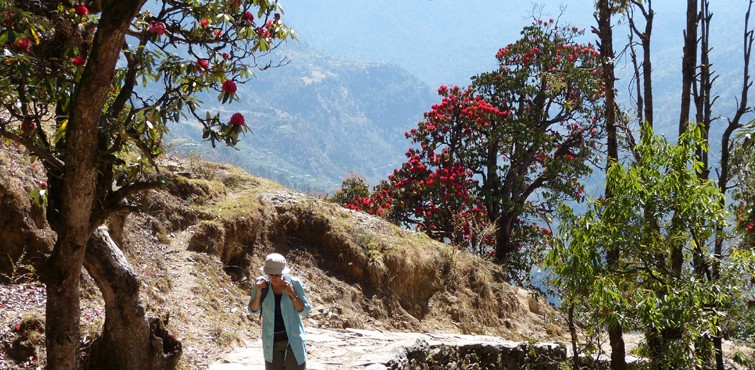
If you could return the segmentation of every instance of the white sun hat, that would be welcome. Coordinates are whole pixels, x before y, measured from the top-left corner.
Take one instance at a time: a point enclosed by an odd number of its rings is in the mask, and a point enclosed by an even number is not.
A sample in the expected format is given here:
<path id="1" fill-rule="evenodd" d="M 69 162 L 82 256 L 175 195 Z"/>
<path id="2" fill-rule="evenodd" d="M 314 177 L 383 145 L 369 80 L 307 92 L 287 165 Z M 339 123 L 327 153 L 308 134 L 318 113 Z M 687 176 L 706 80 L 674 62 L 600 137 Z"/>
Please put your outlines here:
<path id="1" fill-rule="evenodd" d="M 287 265 L 287 263 L 284 256 L 277 253 L 273 253 L 266 256 L 264 266 L 260 268 L 264 273 L 269 274 L 287 274 L 290 270 Z"/>

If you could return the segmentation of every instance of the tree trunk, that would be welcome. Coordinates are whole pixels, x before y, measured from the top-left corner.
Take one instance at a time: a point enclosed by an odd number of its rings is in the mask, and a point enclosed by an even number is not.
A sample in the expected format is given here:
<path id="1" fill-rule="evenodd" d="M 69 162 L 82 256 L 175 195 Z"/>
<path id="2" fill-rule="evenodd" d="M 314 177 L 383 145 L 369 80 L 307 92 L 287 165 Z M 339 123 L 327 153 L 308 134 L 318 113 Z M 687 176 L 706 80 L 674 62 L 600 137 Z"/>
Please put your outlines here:
<path id="1" fill-rule="evenodd" d="M 116 212 L 111 214 L 107 221 L 108 232 L 110 236 L 115 243 L 122 251 L 126 250 L 125 243 L 123 237 L 123 233 L 126 223 L 127 218 L 129 213 L 125 212 Z"/>
<path id="2" fill-rule="evenodd" d="M 512 233 L 511 227 L 512 223 L 511 217 L 507 214 L 503 214 L 496 219 L 497 226 L 496 235 L 496 245 L 495 256 L 496 262 L 500 264 L 505 270 L 507 279 L 511 279 L 510 268 L 511 256 L 516 250 L 511 241 Z"/>
<path id="3" fill-rule="evenodd" d="M 580 367 L 579 355 L 578 344 L 578 339 L 574 315 L 574 303 L 573 301 L 569 303 L 568 310 L 567 321 L 571 339 L 572 351 L 573 355 L 572 360 L 572 370 L 578 370 Z"/>
<path id="4" fill-rule="evenodd" d="M 597 2 L 598 10 L 598 35 L 600 39 L 600 48 L 602 63 L 602 69 L 606 95 L 606 111 L 605 115 L 607 139 L 607 155 L 606 172 L 611 165 L 618 161 L 618 142 L 616 134 L 616 124 L 615 80 L 614 57 L 611 20 L 612 14 L 612 7 L 609 0 L 601 0 Z M 626 370 L 625 348 L 621 324 L 617 320 L 612 320 L 607 327 L 611 349 L 611 368 L 615 370 Z M 606 252 L 607 264 L 616 263 L 620 257 L 618 249 L 612 249 Z M 605 193 L 606 198 L 612 197 L 612 190 L 606 186 Z"/>
<path id="5" fill-rule="evenodd" d="M 646 339 L 649 352 L 650 359 L 649 368 L 654 370 L 657 369 L 666 369 L 663 364 L 664 360 L 663 354 L 665 350 L 663 347 L 664 344 L 660 333 L 657 329 L 653 328 L 647 328 L 645 332 Z"/>
<path id="6" fill-rule="evenodd" d="M 94 341 L 84 367 L 88 369 L 139 369 L 152 370 L 175 369 L 182 352 L 181 342 L 169 335 L 158 318 L 147 318 L 139 299 L 140 282 L 124 255 L 110 237 L 105 228 L 100 227 L 90 239 L 85 257 L 84 265 L 101 291 L 105 304 L 105 321 L 102 335 Z"/>
<path id="7" fill-rule="evenodd" d="M 686 23 L 686 28 L 684 32 L 683 58 L 682 65 L 682 88 L 679 127 L 679 133 L 680 135 L 686 131 L 690 116 L 691 100 L 691 89 L 695 76 L 697 64 L 697 33 L 698 21 L 697 0 L 687 0 Z"/>
<path id="8" fill-rule="evenodd" d="M 712 106 L 717 97 L 713 97 L 712 86 L 713 82 L 716 78 L 711 68 L 709 40 L 710 36 L 710 27 L 712 16 L 709 9 L 709 2 L 706 0 L 701 1 L 700 21 L 698 23 L 700 30 L 700 64 L 698 76 L 699 81 L 693 81 L 694 88 L 695 116 L 697 122 L 703 124 L 703 133 L 705 142 L 708 142 L 709 138 L 712 121 Z M 709 149 L 702 148 L 702 145 L 698 145 L 697 152 L 699 158 L 703 165 L 697 174 L 700 179 L 707 180 L 710 174 L 709 155 Z"/>
<path id="9" fill-rule="evenodd" d="M 713 337 L 713 342 L 714 352 L 716 363 L 716 370 L 725 370 L 725 365 L 723 356 L 722 341 L 721 333 L 717 333 L 719 334 Z"/>
<path id="10" fill-rule="evenodd" d="M 654 120 L 654 114 L 652 84 L 652 77 L 651 44 L 651 39 L 654 14 L 652 7 L 652 1 L 647 0 L 647 10 L 643 12 L 645 13 L 646 25 L 642 40 L 643 56 L 643 82 L 645 102 L 645 122 L 652 127 Z"/>
<path id="11" fill-rule="evenodd" d="M 50 212 L 48 221 L 59 235 L 53 252 L 47 262 L 46 275 L 47 290 L 46 321 L 48 369 L 70 370 L 78 368 L 77 359 L 79 344 L 79 281 L 87 242 L 96 225 L 92 225 L 91 215 L 96 193 L 95 188 L 99 156 L 97 146 L 98 128 L 102 107 L 111 85 L 115 67 L 130 22 L 146 0 L 125 0 L 111 3 L 102 14 L 101 22 L 93 41 L 88 60 L 72 100 L 72 106 L 66 134 L 64 161 L 65 167 L 57 194 L 52 197 L 57 200 L 53 207 L 60 213 Z"/>
<path id="12" fill-rule="evenodd" d="M 48 369 L 74 369 L 78 367 L 77 356 L 79 347 L 80 329 L 80 305 L 79 292 L 80 270 L 82 263 L 86 238 L 89 232 L 70 229 L 58 233 L 58 239 L 52 254 L 48 260 L 45 275 L 47 296 L 45 329 L 46 335 Z"/>

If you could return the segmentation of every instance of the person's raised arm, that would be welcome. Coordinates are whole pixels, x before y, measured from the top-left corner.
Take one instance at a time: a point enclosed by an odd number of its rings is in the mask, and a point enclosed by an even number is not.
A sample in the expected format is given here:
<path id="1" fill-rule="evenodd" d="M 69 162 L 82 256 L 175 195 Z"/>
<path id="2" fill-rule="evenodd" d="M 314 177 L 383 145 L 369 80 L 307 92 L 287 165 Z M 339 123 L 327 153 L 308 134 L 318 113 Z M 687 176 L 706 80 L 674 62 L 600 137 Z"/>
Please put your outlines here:
<path id="1" fill-rule="evenodd" d="M 261 294 L 259 294 L 262 290 L 267 287 L 267 282 L 263 277 L 257 280 L 248 303 L 247 308 L 250 313 L 258 313 L 260 306 Z"/>
<path id="2" fill-rule="evenodd" d="M 286 288 L 286 292 L 291 299 L 294 307 L 297 312 L 302 316 L 306 315 L 310 311 L 311 307 L 306 297 L 302 284 L 297 280 L 293 280 Z"/>

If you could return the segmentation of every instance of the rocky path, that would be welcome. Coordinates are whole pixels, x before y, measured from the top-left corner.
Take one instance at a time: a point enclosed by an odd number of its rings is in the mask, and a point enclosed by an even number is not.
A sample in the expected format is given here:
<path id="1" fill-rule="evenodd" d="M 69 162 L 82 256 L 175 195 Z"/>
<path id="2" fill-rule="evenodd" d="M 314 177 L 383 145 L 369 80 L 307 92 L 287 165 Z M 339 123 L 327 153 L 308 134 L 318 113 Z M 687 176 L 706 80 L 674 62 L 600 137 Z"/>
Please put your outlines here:
<path id="1" fill-rule="evenodd" d="M 375 370 L 386 369 L 384 364 L 401 355 L 406 349 L 424 341 L 430 345 L 439 344 L 454 345 L 458 346 L 483 343 L 493 345 L 516 346 L 517 342 L 506 341 L 499 337 L 455 334 L 386 332 L 352 329 L 338 330 L 311 328 L 307 328 L 308 358 L 307 368 L 313 370 L 338 369 L 364 369 Z M 236 349 L 217 362 L 210 366 L 209 370 L 241 370 L 264 369 L 264 362 L 261 345 L 261 341 L 257 341 L 248 347 Z"/>

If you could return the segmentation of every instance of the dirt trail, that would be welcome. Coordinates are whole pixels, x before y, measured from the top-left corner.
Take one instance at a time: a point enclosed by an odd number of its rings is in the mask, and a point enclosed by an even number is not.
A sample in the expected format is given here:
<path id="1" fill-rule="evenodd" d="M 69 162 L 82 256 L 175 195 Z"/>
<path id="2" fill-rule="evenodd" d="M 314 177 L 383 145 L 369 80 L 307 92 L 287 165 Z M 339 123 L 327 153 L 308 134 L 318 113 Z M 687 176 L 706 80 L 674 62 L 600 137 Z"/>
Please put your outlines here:
<path id="1" fill-rule="evenodd" d="M 427 333 L 391 332 L 351 329 L 336 330 L 332 329 L 307 328 L 308 361 L 306 369 L 315 370 L 346 369 L 367 369 L 374 370 L 385 369 L 384 364 L 404 353 L 406 349 L 422 341 L 430 345 L 438 344 L 455 345 L 477 344 L 500 345 L 515 347 L 518 343 L 491 336 L 454 334 L 450 333 Z M 241 370 L 264 369 L 264 362 L 261 345 L 259 340 L 244 348 L 239 348 L 231 352 L 210 366 L 208 370 Z"/>

